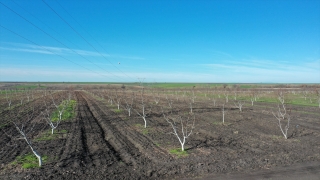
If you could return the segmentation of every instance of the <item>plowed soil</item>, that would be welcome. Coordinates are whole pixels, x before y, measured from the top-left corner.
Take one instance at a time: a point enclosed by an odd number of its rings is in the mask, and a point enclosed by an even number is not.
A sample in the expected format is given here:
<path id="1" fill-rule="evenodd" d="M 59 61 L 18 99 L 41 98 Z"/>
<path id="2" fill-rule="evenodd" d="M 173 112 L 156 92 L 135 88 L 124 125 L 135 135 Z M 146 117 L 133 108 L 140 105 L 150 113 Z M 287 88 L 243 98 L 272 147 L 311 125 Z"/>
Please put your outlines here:
<path id="1" fill-rule="evenodd" d="M 4 131 L 0 131 L 0 144 L 2 148 L 0 154 L 0 179 L 192 179 L 196 178 L 203 179 L 262 179 L 266 178 L 289 179 L 299 177 L 312 179 L 317 178 L 320 171 L 320 116 L 319 109 L 315 107 L 296 107 L 289 131 L 290 139 L 284 139 L 277 124 L 276 120 L 263 103 L 252 106 L 246 105 L 241 113 L 237 108 L 226 108 L 225 124 L 221 124 L 221 109 L 217 107 L 209 107 L 205 104 L 198 105 L 194 110 L 196 117 L 194 133 L 187 140 L 186 147 L 188 156 L 178 156 L 170 153 L 169 149 L 180 148 L 179 140 L 172 134 L 172 128 L 162 117 L 160 109 L 154 108 L 147 118 L 147 129 L 143 128 L 144 123 L 142 118 L 134 113 L 129 118 L 126 111 L 119 112 L 115 111 L 116 106 L 111 106 L 105 101 L 96 99 L 88 93 L 76 90 L 75 95 L 78 105 L 76 109 L 77 115 L 75 119 L 62 122 L 56 131 L 58 135 L 56 139 L 44 141 L 34 141 L 34 145 L 40 154 L 48 156 L 48 160 L 41 168 L 29 169 L 25 170 L 18 166 L 11 164 L 17 156 L 32 152 L 23 140 L 17 140 L 14 146 L 10 146 L 11 139 L 3 132 L 10 134 L 17 130 L 10 125 L 3 128 Z M 38 117 L 33 120 L 35 128 L 30 135 L 35 140 L 42 132 L 50 130 L 49 126 Z M 176 106 L 182 111 L 187 111 L 182 104 L 177 102 Z M 63 134 L 62 130 L 68 132 Z"/>

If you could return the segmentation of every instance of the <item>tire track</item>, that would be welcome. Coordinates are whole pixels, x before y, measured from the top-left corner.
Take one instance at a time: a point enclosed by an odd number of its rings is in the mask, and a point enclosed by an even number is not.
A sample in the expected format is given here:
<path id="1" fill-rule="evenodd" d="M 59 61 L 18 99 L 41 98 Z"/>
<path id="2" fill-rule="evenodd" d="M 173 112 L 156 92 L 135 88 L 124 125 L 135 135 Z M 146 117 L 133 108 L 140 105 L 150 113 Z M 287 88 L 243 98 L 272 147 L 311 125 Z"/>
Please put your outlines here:
<path id="1" fill-rule="evenodd" d="M 73 172 L 75 168 L 80 167 L 77 169 L 81 174 L 85 174 L 97 178 L 101 176 L 101 180 L 102 179 L 107 177 L 111 179 L 114 178 L 119 178 L 124 179 L 131 176 L 130 175 L 135 172 L 130 171 L 124 163 L 119 153 L 113 147 L 105 138 L 105 133 L 94 116 L 90 110 L 89 106 L 86 101 L 79 92 L 76 92 L 76 95 L 78 103 L 78 111 L 76 121 L 73 126 L 71 134 L 67 141 L 65 150 L 61 159 L 60 167 L 70 168 L 70 164 Z"/>
<path id="2" fill-rule="evenodd" d="M 98 123 L 105 133 L 104 139 L 114 147 L 115 151 L 119 152 L 121 158 L 126 162 L 127 166 L 133 166 L 134 170 L 139 171 L 140 176 L 143 175 L 143 177 L 149 177 L 155 173 L 156 169 L 159 170 L 162 166 L 159 160 L 164 158 L 159 158 L 161 155 L 162 157 L 166 156 L 164 152 L 161 152 L 162 150 L 158 148 L 148 139 L 144 136 L 138 133 L 131 128 L 120 118 L 114 113 L 112 111 L 105 108 L 101 108 L 96 102 L 86 95 L 87 94 L 82 93 L 83 97 L 85 98 L 89 105 L 91 111 L 95 117 Z"/>
<path id="3" fill-rule="evenodd" d="M 66 147 L 64 151 L 64 152 L 60 158 L 60 163 L 58 163 L 58 166 L 65 167 L 82 167 L 86 166 L 85 150 L 84 143 L 82 140 L 83 132 L 83 125 L 80 112 L 81 112 L 83 104 L 83 101 L 80 101 L 78 96 L 76 93 L 76 97 L 78 104 L 78 105 L 76 109 L 77 114 L 76 119 L 74 123 L 72 123 L 71 131 L 70 132 L 66 143 Z"/>

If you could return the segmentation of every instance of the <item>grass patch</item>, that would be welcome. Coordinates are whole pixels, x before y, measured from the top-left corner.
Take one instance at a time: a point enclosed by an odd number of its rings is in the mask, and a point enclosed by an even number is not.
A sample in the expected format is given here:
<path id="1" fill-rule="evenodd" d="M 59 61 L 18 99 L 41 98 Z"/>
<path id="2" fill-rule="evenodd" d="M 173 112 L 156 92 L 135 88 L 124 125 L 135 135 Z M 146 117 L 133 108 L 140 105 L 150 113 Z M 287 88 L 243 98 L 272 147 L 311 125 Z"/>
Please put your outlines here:
<path id="1" fill-rule="evenodd" d="M 22 168 L 26 169 L 33 168 L 37 168 L 39 167 L 38 160 L 38 159 L 34 154 L 30 153 L 25 155 L 19 156 L 17 156 L 16 160 L 13 162 L 11 163 L 14 165 L 21 165 Z M 42 156 L 42 163 L 43 163 L 47 162 L 48 158 L 47 156 Z"/>
<path id="2" fill-rule="evenodd" d="M 111 108 L 116 108 L 117 106 L 113 104 L 112 105 L 110 104 L 108 105 L 107 106 Z"/>
<path id="3" fill-rule="evenodd" d="M 66 130 L 60 130 L 59 133 L 65 134 L 69 131 Z"/>
<path id="4" fill-rule="evenodd" d="M 144 135 L 148 134 L 149 133 L 148 129 L 144 127 L 144 126 L 140 124 L 136 124 L 135 126 L 138 130 L 140 132 Z"/>
<path id="5" fill-rule="evenodd" d="M 199 88 L 210 87 L 219 87 L 223 85 L 219 84 L 213 84 L 209 83 L 211 84 L 205 83 L 143 83 L 144 86 L 147 86 L 157 88 L 190 88 L 194 87 L 194 86 Z"/>
<path id="6" fill-rule="evenodd" d="M 278 140 L 283 138 L 285 137 L 281 136 L 274 135 L 273 134 L 272 139 Z"/>
<path id="7" fill-rule="evenodd" d="M 58 138 L 62 135 L 63 138 L 64 134 L 67 134 L 67 130 L 63 130 L 57 131 L 59 130 L 54 131 L 54 134 L 51 134 L 52 130 L 51 132 L 51 128 L 50 130 L 44 132 L 40 137 L 35 139 L 37 141 L 46 141 L 53 140 Z"/>
<path id="8" fill-rule="evenodd" d="M 42 88 L 46 88 L 46 86 L 42 86 L 41 84 L 26 84 L 22 85 L 18 85 L 11 87 L 14 89 L 31 89 Z"/>
<path id="9" fill-rule="evenodd" d="M 75 117 L 75 112 L 74 110 L 77 104 L 78 103 L 74 100 L 66 101 L 66 100 L 62 102 L 58 107 L 58 109 L 53 112 L 51 116 L 52 121 L 55 122 L 59 120 L 59 110 L 62 110 L 65 105 L 66 107 L 63 112 L 62 115 L 61 119 L 63 120 L 67 120 L 72 119 Z"/>
<path id="10" fill-rule="evenodd" d="M 222 125 L 222 122 L 212 122 L 213 125 Z"/>
<path id="11" fill-rule="evenodd" d="M 120 109 L 114 109 L 113 111 L 116 113 L 121 113 L 123 111 Z"/>
<path id="12" fill-rule="evenodd" d="M 175 149 L 171 149 L 168 151 L 172 154 L 177 156 L 178 158 L 188 156 L 188 154 L 186 150 L 184 151 L 181 150 L 181 148 L 173 148 Z"/>
<path id="13" fill-rule="evenodd" d="M 297 95 L 290 94 L 285 97 L 285 100 L 286 104 L 290 105 L 294 105 L 309 106 L 315 107 L 319 106 L 318 102 L 314 99 L 316 98 L 314 96 L 313 99 L 312 103 L 307 99 L 302 98 L 300 94 L 295 94 Z M 256 101 L 258 102 L 275 103 L 279 103 L 279 100 L 278 102 L 277 97 L 274 97 L 271 95 L 267 96 L 261 97 Z M 248 102 L 250 100 L 248 96 L 247 98 Z"/>
<path id="14" fill-rule="evenodd" d="M 5 127 L 9 125 L 7 124 L 1 124 L 0 127 L 0 129 Z"/>
<path id="15" fill-rule="evenodd" d="M 274 110 L 277 111 L 277 106 L 276 105 L 272 106 L 258 105 L 254 105 L 254 106 L 266 108 L 266 109 L 269 108 Z M 294 112 L 307 114 L 320 115 L 320 114 L 315 112 L 311 112 L 303 111 L 295 110 Z"/>

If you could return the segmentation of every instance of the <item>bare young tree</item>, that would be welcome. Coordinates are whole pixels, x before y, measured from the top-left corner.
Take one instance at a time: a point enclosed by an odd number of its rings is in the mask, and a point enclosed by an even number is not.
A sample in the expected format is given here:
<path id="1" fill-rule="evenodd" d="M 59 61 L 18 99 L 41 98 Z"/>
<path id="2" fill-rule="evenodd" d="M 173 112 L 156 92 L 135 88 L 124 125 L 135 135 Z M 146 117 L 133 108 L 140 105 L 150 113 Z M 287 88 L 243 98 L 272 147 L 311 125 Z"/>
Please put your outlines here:
<path id="1" fill-rule="evenodd" d="M 315 89 L 314 91 L 316 95 L 318 103 L 319 103 L 319 109 L 320 107 L 320 88 L 319 90 Z"/>
<path id="2" fill-rule="evenodd" d="M 222 108 L 222 121 L 223 125 L 225 121 L 225 111 L 226 113 L 225 108 L 225 103 L 223 103 Z"/>
<path id="3" fill-rule="evenodd" d="M 287 113 L 285 106 L 282 106 L 282 111 L 279 105 L 278 107 L 278 111 L 276 113 L 272 112 L 273 116 L 278 120 L 278 125 L 282 133 L 286 140 L 287 138 L 288 140 L 288 132 L 290 124 L 291 118 L 290 113 Z M 287 119 L 287 121 L 284 128 L 282 126 L 282 121 L 286 121 L 284 120 Z"/>
<path id="4" fill-rule="evenodd" d="M 171 112 L 173 108 L 173 99 L 172 98 L 168 98 L 168 95 L 166 95 L 166 98 L 169 108 L 170 106 Z"/>
<path id="5" fill-rule="evenodd" d="M 235 89 L 234 92 L 234 100 L 237 100 L 237 89 Z"/>
<path id="6" fill-rule="evenodd" d="M 24 104 L 23 103 L 23 99 L 24 100 L 23 96 L 21 97 L 20 98 L 20 105 Z"/>
<path id="7" fill-rule="evenodd" d="M 50 106 L 49 108 L 45 102 L 45 107 L 46 107 L 43 113 L 42 111 L 41 114 L 42 114 L 44 119 L 49 125 L 51 129 L 53 135 L 54 132 L 54 129 L 56 129 L 60 123 L 61 122 L 61 118 L 60 118 L 55 122 L 53 122 L 53 121 L 50 114 Z"/>
<path id="8" fill-rule="evenodd" d="M 179 116 L 176 118 L 171 118 L 167 117 L 163 112 L 163 115 L 165 119 L 171 126 L 173 130 L 173 134 L 177 137 L 181 145 L 181 151 L 183 151 L 185 150 L 184 146 L 186 142 L 186 139 L 191 135 L 194 128 L 195 121 L 195 117 L 193 115 L 193 121 L 191 125 L 190 122 L 191 117 L 186 117 L 185 121 L 184 118 L 180 116 Z M 178 123 L 175 121 L 179 121 L 180 125 L 181 125 L 180 134 L 179 136 L 178 132 L 179 130 L 178 126 Z"/>
<path id="9" fill-rule="evenodd" d="M 194 85 L 192 89 L 192 93 L 191 97 L 192 103 L 195 103 L 195 100 L 197 96 L 195 94 L 195 87 Z"/>
<path id="10" fill-rule="evenodd" d="M 306 100 L 308 96 L 308 90 L 307 89 L 303 89 L 302 92 L 304 99 Z"/>
<path id="11" fill-rule="evenodd" d="M 227 91 L 224 91 L 224 94 L 225 98 L 227 104 L 228 102 L 228 97 L 229 95 Z"/>
<path id="12" fill-rule="evenodd" d="M 5 90 L 6 96 L 6 100 L 8 104 L 9 108 L 11 108 L 12 100 L 10 96 L 10 94 L 9 96 L 7 91 L 9 90 Z"/>
<path id="13" fill-rule="evenodd" d="M 29 91 L 27 90 L 26 89 L 25 93 L 27 97 L 28 102 L 30 102 L 30 98 L 31 94 L 30 89 Z"/>
<path id="14" fill-rule="evenodd" d="M 26 124 L 29 125 L 30 125 L 30 123 L 33 118 L 34 109 L 32 107 L 32 113 L 30 113 L 22 114 L 20 111 L 16 117 L 16 120 L 12 121 L 21 138 L 25 140 L 27 144 L 30 148 L 33 154 L 37 157 L 39 166 L 40 168 L 42 165 L 42 158 L 40 154 L 36 151 L 33 145 L 31 140 L 28 138 L 28 134 L 33 131 L 33 129 L 34 125 L 30 127 L 27 128 Z M 21 115 L 24 117 L 19 117 L 19 115 Z"/>
<path id="15" fill-rule="evenodd" d="M 133 105 L 133 99 L 135 98 L 131 97 L 129 103 L 125 98 L 124 102 L 125 100 L 125 106 L 124 104 L 123 108 L 128 111 L 128 115 L 130 118 L 131 114 L 131 110 Z"/>
<path id="16" fill-rule="evenodd" d="M 109 105 L 113 105 L 113 99 L 111 94 L 109 93 L 111 92 L 106 92 L 106 95 L 108 100 L 107 101 L 111 104 Z"/>
<path id="17" fill-rule="evenodd" d="M 118 96 L 117 90 L 115 93 L 115 102 L 116 100 L 118 111 L 120 108 L 121 98 L 122 97 Z"/>
<path id="18" fill-rule="evenodd" d="M 290 113 L 287 113 L 287 108 L 286 108 L 284 96 L 282 91 L 279 91 L 278 94 L 278 99 L 280 103 L 279 105 L 278 103 L 278 108 L 277 112 L 274 112 L 272 111 L 273 116 L 278 120 L 278 125 L 282 133 L 286 140 L 288 137 L 288 132 L 290 124 L 291 116 L 290 118 Z M 284 128 L 282 126 L 282 121 L 285 121 L 286 119 L 287 121 Z"/>
<path id="19" fill-rule="evenodd" d="M 216 105 L 216 100 L 215 93 L 214 89 L 211 93 L 211 95 L 209 91 L 208 93 L 208 98 L 210 105 L 212 100 L 214 108 Z"/>
<path id="20" fill-rule="evenodd" d="M 60 121 L 62 120 L 62 116 L 64 111 L 67 106 L 68 102 L 67 101 L 63 101 L 62 99 L 61 104 L 56 104 L 54 99 L 52 95 L 51 96 L 51 97 L 53 104 L 57 110 L 59 114 L 58 122 L 59 121 Z"/>
<path id="21" fill-rule="evenodd" d="M 144 101 L 143 95 L 143 91 L 141 97 L 141 107 L 142 109 L 140 113 L 138 110 L 134 109 L 133 110 L 143 119 L 145 124 L 144 126 L 146 129 L 147 123 L 147 122 L 146 118 L 151 111 L 151 107 L 147 110 L 146 111 L 147 105 Z"/>
<path id="22" fill-rule="evenodd" d="M 192 99 L 189 103 L 190 113 L 191 114 L 193 114 L 193 103 Z"/>
<path id="23" fill-rule="evenodd" d="M 179 101 L 179 91 L 177 90 L 175 90 L 175 96 L 177 101 Z"/>
<path id="24" fill-rule="evenodd" d="M 256 92 L 254 91 L 252 91 L 250 92 L 249 93 L 250 98 L 251 102 L 252 107 L 255 100 L 256 102 Z"/>
<path id="25" fill-rule="evenodd" d="M 213 96 L 210 98 L 209 99 L 210 102 L 212 100 L 214 108 L 215 106 L 216 108 L 216 100 L 214 96 Z"/>
<path id="26" fill-rule="evenodd" d="M 153 93 L 153 98 L 156 105 L 159 103 L 160 99 L 159 91 L 157 94 Z"/>
<path id="27" fill-rule="evenodd" d="M 236 107 L 240 110 L 241 113 L 242 111 L 242 107 L 245 103 L 245 101 L 237 100 L 239 101 L 235 101 L 234 103 Z"/>
<path id="28" fill-rule="evenodd" d="M 280 90 L 276 92 L 277 99 L 278 99 L 281 104 L 284 104 L 285 100 L 285 94 L 280 88 Z"/>

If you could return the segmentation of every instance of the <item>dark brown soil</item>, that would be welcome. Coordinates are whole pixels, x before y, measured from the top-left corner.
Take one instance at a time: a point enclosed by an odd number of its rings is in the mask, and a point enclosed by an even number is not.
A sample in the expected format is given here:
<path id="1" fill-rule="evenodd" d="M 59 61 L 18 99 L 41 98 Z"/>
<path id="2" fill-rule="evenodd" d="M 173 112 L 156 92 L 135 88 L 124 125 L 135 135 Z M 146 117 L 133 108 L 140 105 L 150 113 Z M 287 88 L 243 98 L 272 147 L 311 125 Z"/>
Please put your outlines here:
<path id="1" fill-rule="evenodd" d="M 15 146 L 10 146 L 12 140 L 3 133 L 12 134 L 17 130 L 11 125 L 4 127 L 0 134 L 0 144 L 1 148 L 0 157 L 0 179 L 198 179 L 264 179 L 268 178 L 283 179 L 293 179 L 299 177 L 314 179 L 320 173 L 320 116 L 319 109 L 315 108 L 302 107 L 293 112 L 289 133 L 289 139 L 284 139 L 277 124 L 276 120 L 271 113 L 272 107 L 262 103 L 252 106 L 246 105 L 242 112 L 231 106 L 226 108 L 225 125 L 222 124 L 222 116 L 220 107 L 214 107 L 205 103 L 196 103 L 193 111 L 196 118 L 194 131 L 187 140 L 186 147 L 188 155 L 181 157 L 170 153 L 168 150 L 181 147 L 179 141 L 172 133 L 172 129 L 162 116 L 159 107 L 154 106 L 151 113 L 147 118 L 147 128 L 143 129 L 144 120 L 134 112 L 129 118 L 126 111 L 116 112 L 117 106 L 112 106 L 106 101 L 96 99 L 89 94 L 82 91 L 76 91 L 75 96 L 78 103 L 77 109 L 77 117 L 73 120 L 62 122 L 56 133 L 66 130 L 67 134 L 62 133 L 55 140 L 39 141 L 34 141 L 34 145 L 41 155 L 47 155 L 49 159 L 41 168 L 30 169 L 26 170 L 11 164 L 17 156 L 32 152 L 23 140 L 15 140 Z M 40 136 L 42 132 L 51 128 L 37 117 L 33 122 L 35 129 L 30 136 L 34 139 Z M 178 100 L 174 105 L 173 113 L 188 114 L 188 106 Z"/>

